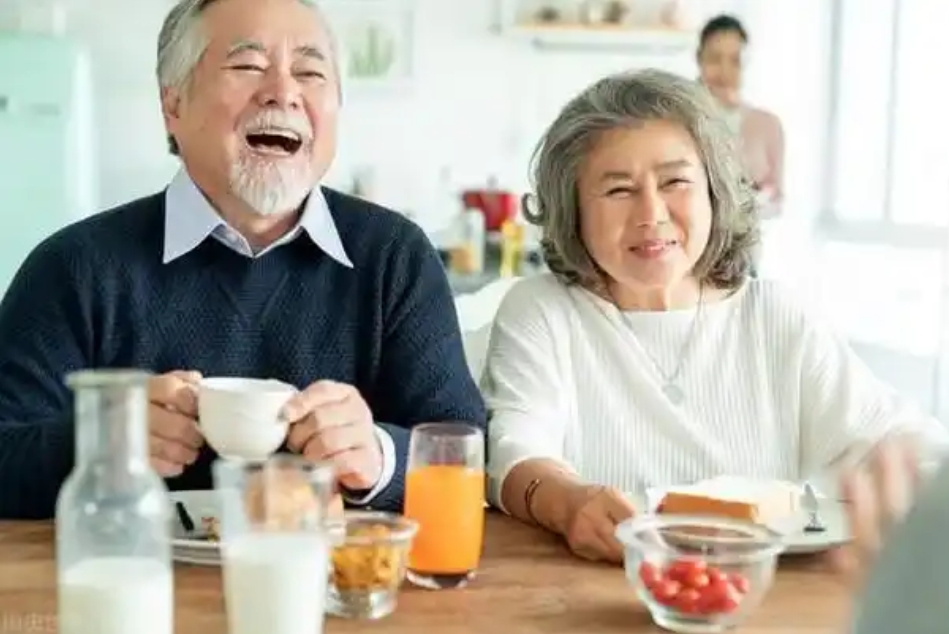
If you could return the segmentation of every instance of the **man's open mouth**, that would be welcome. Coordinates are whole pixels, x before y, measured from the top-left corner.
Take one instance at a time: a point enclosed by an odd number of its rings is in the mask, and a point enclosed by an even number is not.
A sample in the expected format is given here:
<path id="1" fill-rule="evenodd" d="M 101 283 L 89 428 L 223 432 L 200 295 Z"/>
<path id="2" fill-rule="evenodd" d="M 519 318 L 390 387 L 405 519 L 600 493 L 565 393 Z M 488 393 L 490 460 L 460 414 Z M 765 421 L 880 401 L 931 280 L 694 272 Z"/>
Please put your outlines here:
<path id="1" fill-rule="evenodd" d="M 245 140 L 249 147 L 257 152 L 280 156 L 292 156 L 303 146 L 303 141 L 299 134 L 290 130 L 280 129 L 267 129 L 252 132 L 245 135 Z"/>

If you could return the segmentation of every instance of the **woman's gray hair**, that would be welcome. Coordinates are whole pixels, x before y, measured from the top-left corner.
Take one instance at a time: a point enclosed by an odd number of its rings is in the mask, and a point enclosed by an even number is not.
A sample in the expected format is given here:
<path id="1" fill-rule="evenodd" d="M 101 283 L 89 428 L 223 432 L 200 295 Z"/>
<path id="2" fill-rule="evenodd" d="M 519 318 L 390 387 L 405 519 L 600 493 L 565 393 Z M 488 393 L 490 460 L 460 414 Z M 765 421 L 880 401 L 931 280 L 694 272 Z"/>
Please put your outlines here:
<path id="1" fill-rule="evenodd" d="M 209 43 L 207 37 L 199 27 L 204 11 L 220 0 L 178 0 L 166 17 L 158 37 L 156 72 L 160 89 L 172 88 L 182 90 L 186 88 L 196 67 L 204 54 Z M 332 62 L 338 78 L 337 55 L 338 48 L 330 24 L 321 13 L 330 43 Z M 174 138 L 169 134 L 167 138 L 170 154 L 178 155 L 179 148 Z M 318 0 L 297 0 L 303 4 L 308 6 L 319 12 Z"/>
<path id="2" fill-rule="evenodd" d="M 664 120 L 682 124 L 694 139 L 708 178 L 712 215 L 709 242 L 692 272 L 701 282 L 723 289 L 737 288 L 749 275 L 760 233 L 753 191 L 742 164 L 735 137 L 728 128 L 712 97 L 696 82 L 658 69 L 612 75 L 598 81 L 568 102 L 544 134 L 532 158 L 532 177 L 534 193 L 524 197 L 524 214 L 528 221 L 543 229 L 542 248 L 548 267 L 565 284 L 579 284 L 592 289 L 602 289 L 605 274 L 592 258 L 581 237 L 578 183 L 579 169 L 601 135 L 607 131 L 651 120 Z"/>

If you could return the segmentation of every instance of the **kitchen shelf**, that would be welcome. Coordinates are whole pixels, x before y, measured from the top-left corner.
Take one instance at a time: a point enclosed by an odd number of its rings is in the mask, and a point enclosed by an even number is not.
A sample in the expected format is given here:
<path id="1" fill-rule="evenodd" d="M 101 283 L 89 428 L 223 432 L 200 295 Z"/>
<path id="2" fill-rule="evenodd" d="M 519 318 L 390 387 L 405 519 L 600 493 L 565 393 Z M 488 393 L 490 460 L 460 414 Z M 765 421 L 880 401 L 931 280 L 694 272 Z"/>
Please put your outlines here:
<path id="1" fill-rule="evenodd" d="M 686 52 L 695 47 L 696 36 L 692 31 L 647 27 L 637 27 L 622 25 L 595 25 L 560 23 L 553 24 L 539 23 L 523 23 L 511 25 L 503 31 L 506 36 L 526 41 L 539 48 L 556 49 L 615 49 L 657 54 L 672 54 Z"/>

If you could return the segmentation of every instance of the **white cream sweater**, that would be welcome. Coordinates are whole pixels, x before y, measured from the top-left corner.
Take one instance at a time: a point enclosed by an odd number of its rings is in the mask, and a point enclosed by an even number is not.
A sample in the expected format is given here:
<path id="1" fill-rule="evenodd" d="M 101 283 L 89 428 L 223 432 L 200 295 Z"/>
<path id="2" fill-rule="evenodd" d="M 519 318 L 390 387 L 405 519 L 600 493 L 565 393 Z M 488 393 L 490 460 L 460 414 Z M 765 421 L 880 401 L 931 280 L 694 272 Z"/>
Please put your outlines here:
<path id="1" fill-rule="evenodd" d="M 826 468 L 844 453 L 898 431 L 917 433 L 933 448 L 941 450 L 949 441 L 948 429 L 903 400 L 899 394 L 875 378 L 844 342 L 824 322 L 809 315 L 773 282 L 753 281 L 726 299 L 705 305 L 678 381 L 686 400 L 677 406 L 666 397 L 653 358 L 667 375 L 673 371 L 696 310 L 621 313 L 614 305 L 578 287 L 564 287 L 549 273 L 518 282 L 503 299 L 493 326 L 482 385 L 491 415 L 488 438 L 490 495 L 498 505 L 501 482 L 513 466 L 525 459 L 543 457 L 565 462 L 587 480 L 641 495 L 648 487 L 687 483 L 722 474 L 793 480 L 826 477 Z"/>

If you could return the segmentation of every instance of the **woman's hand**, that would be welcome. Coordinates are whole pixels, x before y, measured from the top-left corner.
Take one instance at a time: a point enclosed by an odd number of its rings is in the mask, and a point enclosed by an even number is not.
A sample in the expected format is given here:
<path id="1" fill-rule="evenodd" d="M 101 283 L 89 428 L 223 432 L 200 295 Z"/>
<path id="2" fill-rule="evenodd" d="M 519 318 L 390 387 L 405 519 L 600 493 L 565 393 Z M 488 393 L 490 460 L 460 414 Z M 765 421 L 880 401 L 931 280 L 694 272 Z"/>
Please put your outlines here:
<path id="1" fill-rule="evenodd" d="M 554 460 L 538 458 L 524 461 L 512 468 L 503 482 L 502 497 L 505 509 L 514 516 L 532 524 L 537 524 L 563 537 L 573 552 L 586 559 L 618 562 L 623 560 L 623 549 L 614 535 L 616 525 L 636 513 L 633 504 L 623 493 L 615 489 L 583 482 L 566 464 Z"/>
<path id="2" fill-rule="evenodd" d="M 623 559 L 623 548 L 614 535 L 616 525 L 635 514 L 635 508 L 629 499 L 621 492 L 616 489 L 594 485 L 579 485 L 569 493 L 566 522 L 564 536 L 571 550 L 579 556 L 593 561 L 602 560 L 620 563 Z"/>
<path id="3" fill-rule="evenodd" d="M 860 584 L 873 563 L 892 526 L 903 519 L 911 506 L 920 480 L 917 453 L 912 442 L 906 439 L 883 441 L 866 459 L 842 473 L 841 492 L 846 504 L 848 520 L 853 539 L 851 543 L 834 554 L 835 563 L 851 581 Z"/>

